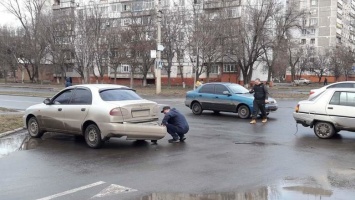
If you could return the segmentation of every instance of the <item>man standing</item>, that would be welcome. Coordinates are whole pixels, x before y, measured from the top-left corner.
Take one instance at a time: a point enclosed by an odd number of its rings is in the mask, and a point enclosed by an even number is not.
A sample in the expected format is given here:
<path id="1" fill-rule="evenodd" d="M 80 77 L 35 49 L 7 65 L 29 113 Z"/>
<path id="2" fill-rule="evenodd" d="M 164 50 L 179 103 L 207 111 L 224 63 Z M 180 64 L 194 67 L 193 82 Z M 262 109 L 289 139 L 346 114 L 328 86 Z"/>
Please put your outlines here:
<path id="1" fill-rule="evenodd" d="M 253 87 L 249 92 L 252 93 L 254 93 L 253 110 L 252 119 L 250 123 L 251 124 L 255 124 L 257 116 L 259 113 L 260 110 L 262 114 L 262 122 L 265 123 L 267 122 L 267 117 L 265 109 L 265 104 L 268 103 L 268 90 L 266 86 L 262 83 L 261 83 L 259 78 L 258 78 L 253 82 L 255 83 Z"/>
<path id="2" fill-rule="evenodd" d="M 178 143 L 179 141 L 183 142 L 186 139 L 184 135 L 189 131 L 189 126 L 186 119 L 179 111 L 174 108 L 171 109 L 169 106 L 164 106 L 161 112 L 165 114 L 161 124 L 167 127 L 167 132 L 174 138 L 169 140 L 169 143 Z"/>

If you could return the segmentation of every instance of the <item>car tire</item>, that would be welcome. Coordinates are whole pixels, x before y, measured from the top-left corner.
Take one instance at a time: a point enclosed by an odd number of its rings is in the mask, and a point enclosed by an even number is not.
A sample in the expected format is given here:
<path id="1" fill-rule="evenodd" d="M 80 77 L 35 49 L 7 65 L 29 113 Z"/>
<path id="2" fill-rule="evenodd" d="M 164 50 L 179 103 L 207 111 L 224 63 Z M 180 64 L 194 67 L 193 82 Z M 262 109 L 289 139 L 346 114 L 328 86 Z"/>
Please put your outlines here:
<path id="1" fill-rule="evenodd" d="M 322 139 L 327 139 L 332 138 L 335 134 L 336 132 L 334 127 L 331 123 L 327 122 L 316 122 L 316 124 L 314 126 L 314 132 L 316 135 L 318 137 Z"/>
<path id="2" fill-rule="evenodd" d="M 201 104 L 197 102 L 194 102 L 191 107 L 191 109 L 193 113 L 193 114 L 197 115 L 201 115 L 203 111 L 202 108 Z"/>
<path id="3" fill-rule="evenodd" d="M 101 138 L 101 132 L 99 128 L 94 124 L 90 124 L 90 125 L 86 127 L 85 132 L 85 140 L 87 144 L 89 147 L 97 149 L 102 147 L 103 143 L 103 142 Z"/>
<path id="4" fill-rule="evenodd" d="M 42 137 L 44 133 L 44 131 L 42 131 L 40 127 L 36 118 L 37 117 L 32 117 L 28 120 L 27 125 L 28 132 L 31 137 L 38 138 Z"/>
<path id="5" fill-rule="evenodd" d="M 249 118 L 251 113 L 250 114 L 250 110 L 249 107 L 245 105 L 241 105 L 238 109 L 238 115 L 240 118 L 245 119 Z"/>

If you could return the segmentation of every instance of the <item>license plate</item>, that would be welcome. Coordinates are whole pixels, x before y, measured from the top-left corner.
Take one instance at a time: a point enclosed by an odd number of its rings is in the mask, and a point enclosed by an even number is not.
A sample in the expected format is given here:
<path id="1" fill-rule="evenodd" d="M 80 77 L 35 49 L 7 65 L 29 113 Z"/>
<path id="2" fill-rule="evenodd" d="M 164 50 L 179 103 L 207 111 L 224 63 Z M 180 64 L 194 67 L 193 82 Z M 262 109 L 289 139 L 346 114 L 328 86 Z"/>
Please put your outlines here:
<path id="1" fill-rule="evenodd" d="M 142 110 L 138 111 L 132 111 L 132 117 L 142 117 L 149 116 L 150 112 L 149 114 L 149 110 Z"/>

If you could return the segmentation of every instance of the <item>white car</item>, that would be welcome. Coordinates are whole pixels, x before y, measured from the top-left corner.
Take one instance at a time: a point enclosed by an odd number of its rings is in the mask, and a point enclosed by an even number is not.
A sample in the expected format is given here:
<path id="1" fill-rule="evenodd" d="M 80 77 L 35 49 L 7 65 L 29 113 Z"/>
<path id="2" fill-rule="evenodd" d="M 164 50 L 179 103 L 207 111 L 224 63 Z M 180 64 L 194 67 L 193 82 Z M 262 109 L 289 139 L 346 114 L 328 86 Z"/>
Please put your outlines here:
<path id="1" fill-rule="evenodd" d="M 50 99 L 45 99 L 43 103 L 31 106 L 27 108 L 23 117 L 24 126 L 28 129 L 30 136 L 35 137 L 40 137 L 46 132 L 58 132 L 84 136 L 88 146 L 92 148 L 100 148 L 105 141 L 112 137 L 126 137 L 127 140 L 151 140 L 154 142 L 164 137 L 166 133 L 166 128 L 159 125 L 158 121 L 159 115 L 159 108 L 156 102 L 143 99 L 131 89 L 125 86 L 105 84 L 84 84 L 67 87 Z"/>
<path id="2" fill-rule="evenodd" d="M 307 85 L 311 83 L 311 81 L 307 79 L 303 78 L 301 78 L 297 80 L 294 80 L 294 83 L 297 85 L 306 84 Z"/>
<path id="3" fill-rule="evenodd" d="M 307 99 L 311 99 L 315 97 L 327 89 L 332 88 L 355 88 L 355 81 L 345 81 L 341 82 L 336 82 L 325 86 L 318 89 L 312 89 L 310 92 L 309 98 Z"/>
<path id="4" fill-rule="evenodd" d="M 293 115 L 293 116 L 297 123 L 301 124 L 306 127 L 314 128 L 314 132 L 319 138 L 323 138 L 325 139 L 333 137 L 335 133 L 344 130 L 355 132 L 355 88 L 334 88 L 326 90 L 315 98 L 308 100 L 300 101 L 297 106 Z"/>

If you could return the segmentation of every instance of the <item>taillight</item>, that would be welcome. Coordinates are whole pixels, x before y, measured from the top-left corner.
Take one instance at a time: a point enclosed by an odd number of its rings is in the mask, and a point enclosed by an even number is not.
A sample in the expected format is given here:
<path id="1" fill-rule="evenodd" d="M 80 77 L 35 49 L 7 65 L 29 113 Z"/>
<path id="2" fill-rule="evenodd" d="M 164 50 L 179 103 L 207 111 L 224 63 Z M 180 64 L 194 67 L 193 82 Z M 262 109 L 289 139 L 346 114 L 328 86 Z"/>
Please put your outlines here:
<path id="1" fill-rule="evenodd" d="M 314 91 L 310 91 L 310 94 L 308 95 L 311 95 L 315 93 Z"/>
<path id="2" fill-rule="evenodd" d="M 121 108 L 117 107 L 119 108 L 115 108 L 111 110 L 109 114 L 112 116 L 125 116 L 129 114 L 129 111 L 128 110 L 124 108 Z"/>
<path id="3" fill-rule="evenodd" d="M 298 103 L 297 106 L 295 108 L 295 112 L 297 112 L 298 114 L 299 110 L 300 105 Z"/>

